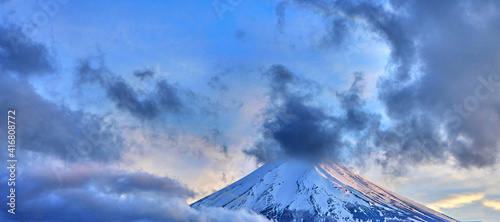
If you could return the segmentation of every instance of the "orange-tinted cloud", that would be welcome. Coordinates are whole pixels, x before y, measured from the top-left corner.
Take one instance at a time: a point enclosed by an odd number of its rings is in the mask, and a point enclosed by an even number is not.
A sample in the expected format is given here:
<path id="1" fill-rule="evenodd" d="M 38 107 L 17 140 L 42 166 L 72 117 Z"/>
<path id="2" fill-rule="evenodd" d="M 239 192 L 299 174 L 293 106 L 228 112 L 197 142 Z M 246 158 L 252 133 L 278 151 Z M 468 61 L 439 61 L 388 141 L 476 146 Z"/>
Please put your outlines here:
<path id="1" fill-rule="evenodd" d="M 487 207 L 493 208 L 495 210 L 500 211 L 500 201 L 490 200 L 485 199 L 484 201 L 483 199 L 483 205 Z"/>
<path id="2" fill-rule="evenodd" d="M 437 202 L 433 203 L 427 205 L 428 207 L 437 211 L 442 211 L 442 209 L 458 208 L 468 204 L 470 204 L 476 201 L 478 201 L 484 198 L 485 194 L 486 193 L 471 193 L 473 194 L 467 193 L 469 194 L 456 194 L 450 195 L 450 197 L 446 199 L 441 200 Z"/>

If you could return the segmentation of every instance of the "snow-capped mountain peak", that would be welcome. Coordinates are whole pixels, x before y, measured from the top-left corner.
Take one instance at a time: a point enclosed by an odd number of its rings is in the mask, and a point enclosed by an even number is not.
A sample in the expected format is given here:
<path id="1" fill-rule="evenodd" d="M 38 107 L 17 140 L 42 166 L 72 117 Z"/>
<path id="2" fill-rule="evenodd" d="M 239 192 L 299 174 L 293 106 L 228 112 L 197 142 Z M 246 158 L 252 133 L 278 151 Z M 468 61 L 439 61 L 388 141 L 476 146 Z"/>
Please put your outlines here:
<path id="1" fill-rule="evenodd" d="M 445 215 L 386 190 L 332 161 L 323 161 L 320 165 L 293 159 L 281 159 L 264 165 L 250 174 L 236 182 L 190 205 L 195 208 L 208 207 L 220 207 L 230 209 L 247 209 L 264 215 L 270 219 L 281 222 L 296 221 L 458 221 Z"/>

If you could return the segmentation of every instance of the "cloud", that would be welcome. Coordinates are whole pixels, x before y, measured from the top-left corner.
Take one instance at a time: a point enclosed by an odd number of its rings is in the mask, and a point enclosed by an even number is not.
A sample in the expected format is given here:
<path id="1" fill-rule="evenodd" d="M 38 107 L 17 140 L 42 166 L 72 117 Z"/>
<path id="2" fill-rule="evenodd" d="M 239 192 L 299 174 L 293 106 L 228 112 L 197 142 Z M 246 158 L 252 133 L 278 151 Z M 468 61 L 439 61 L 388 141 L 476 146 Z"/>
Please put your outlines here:
<path id="1" fill-rule="evenodd" d="M 249 221 L 262 222 L 269 222 L 271 221 L 261 215 L 255 213 L 240 209 L 235 211 L 229 210 L 222 208 L 203 208 L 198 211 L 194 212 L 194 216 L 187 215 L 193 218 L 189 220 L 177 220 L 180 221 L 195 221 L 199 222 L 206 221 L 237 222 L 245 222 Z"/>
<path id="2" fill-rule="evenodd" d="M 143 79 L 154 77 L 152 76 L 156 73 L 155 72 L 149 69 L 146 69 L 142 70 L 138 70 L 134 71 L 134 76 L 142 80 L 145 80 Z"/>
<path id="3" fill-rule="evenodd" d="M 212 89 L 217 90 L 226 91 L 228 90 L 228 86 L 223 83 L 222 83 L 221 79 L 222 75 L 216 75 L 212 77 L 211 78 L 207 83 Z"/>
<path id="4" fill-rule="evenodd" d="M 277 24 L 277 29 L 281 32 L 283 32 L 283 28 L 285 21 L 285 13 L 286 7 L 287 2 L 283 1 L 279 3 L 278 3 L 275 9 L 276 16 L 278 17 Z"/>
<path id="5" fill-rule="evenodd" d="M 156 176 L 143 172 L 128 173 L 109 169 L 107 165 L 76 166 L 65 173 L 65 167 L 73 167 L 73 162 L 94 162 L 118 160 L 125 149 L 119 136 L 120 132 L 114 131 L 102 117 L 80 111 L 73 111 L 66 107 L 57 105 L 41 97 L 28 82 L 5 76 L 0 86 L 0 107 L 12 107 L 17 109 L 18 144 L 23 150 L 19 155 L 23 156 L 23 161 L 30 162 L 28 157 L 39 158 L 46 156 L 54 156 L 58 158 L 50 158 L 37 166 L 25 171 L 19 170 L 19 178 L 24 178 L 18 182 L 17 212 L 15 219 L 5 214 L 7 205 L 2 206 L 2 221 L 16 220 L 43 221 L 194 221 L 267 221 L 264 217 L 243 210 L 235 211 L 208 208 L 198 211 L 190 208 L 186 203 L 185 198 L 192 198 L 194 193 L 170 178 Z M 165 95 L 157 100 L 158 107 L 168 106 L 177 101 Z M 158 82 L 157 93 L 166 95 L 172 90 L 166 82 Z M 58 160 L 64 167 L 55 166 L 51 168 L 51 164 Z M 6 128 L 1 128 L 4 134 Z M 119 86 L 120 82 L 114 84 Z"/>
<path id="6" fill-rule="evenodd" d="M 485 8 L 470 8 L 465 5 L 457 4 L 453 2 L 444 1 L 436 6 L 421 2 L 408 6 L 410 15 L 407 19 L 400 21 L 410 24 L 415 33 L 410 42 L 397 42 L 405 47 L 419 43 L 415 50 L 419 56 L 411 60 L 401 59 L 411 67 L 420 66 L 421 77 L 411 82 L 403 81 L 393 74 L 380 82 L 379 92 L 380 98 L 387 107 L 389 116 L 401 127 L 413 129 L 409 135 L 416 137 L 421 141 L 432 141 L 426 145 L 413 146 L 426 156 L 417 162 L 433 159 L 442 159 L 444 153 L 449 153 L 458 160 L 458 164 L 464 167 L 481 167 L 490 166 L 495 163 L 498 156 L 498 138 L 490 133 L 500 130 L 500 121 L 495 107 L 499 105 L 494 95 L 498 94 L 495 88 L 486 89 L 480 78 L 490 79 L 487 84 L 493 85 L 497 74 L 500 69 L 494 60 L 498 51 L 490 49 L 497 47 L 498 43 L 489 37 L 495 34 L 490 30 L 497 26 L 493 18 L 484 18 L 484 29 L 469 25 L 468 17 L 484 13 Z M 474 54 L 474 58 L 466 58 L 453 55 Z M 434 33 L 435 37 L 428 39 L 422 33 Z M 453 27 L 447 22 L 451 17 L 455 20 Z M 400 155 L 407 159 L 413 159 L 408 155 Z M 399 147 L 405 147 L 404 142 L 399 142 Z M 426 14 L 425 19 L 421 19 L 424 12 Z M 405 33 L 413 33 L 409 30 L 404 30 Z M 406 57 L 397 53 L 397 57 Z M 415 124 L 425 122 L 433 124 Z M 495 3 L 491 7 L 499 7 Z M 485 93 L 490 97 L 484 97 Z M 401 148 L 394 151 L 399 152 Z"/>
<path id="7" fill-rule="evenodd" d="M 428 204 L 427 205 L 429 208 L 442 212 L 443 209 L 446 209 L 459 208 L 477 201 L 481 200 L 485 197 L 485 193 L 476 193 L 472 194 L 456 194 L 452 195 L 448 198 L 434 203 Z"/>
<path id="8" fill-rule="evenodd" d="M 107 98 L 114 102 L 117 108 L 121 110 L 127 111 L 133 115 L 141 119 L 153 119 L 165 113 L 179 113 L 184 107 L 184 105 L 179 97 L 178 89 L 163 79 L 155 81 L 155 91 L 151 94 L 141 97 L 137 91 L 124 79 L 120 76 L 115 74 L 106 67 L 102 55 L 81 59 L 77 67 L 77 81 L 74 83 L 78 86 L 87 83 L 98 83 L 106 92 Z M 142 72 L 136 72 L 133 74 L 144 80 L 145 76 L 153 77 L 152 71 L 147 70 Z"/>
<path id="9" fill-rule="evenodd" d="M 176 180 L 166 177 L 160 177 L 144 172 L 126 172 L 101 164 L 81 164 L 58 171 L 50 170 L 50 164 L 57 164 L 57 161 L 47 162 L 51 159 L 46 159 L 47 163 L 44 168 L 34 167 L 22 167 L 18 169 L 20 176 L 16 184 L 16 189 L 23 192 L 17 192 L 16 213 L 15 220 L 44 221 L 176 221 L 234 221 L 267 221 L 263 217 L 244 211 L 231 211 L 220 209 L 213 209 L 209 208 L 197 211 L 189 207 L 185 201 L 185 197 L 192 197 L 194 193 Z M 5 213 L 8 206 L 1 206 L 3 218 L 8 220 L 15 218 Z"/>
<path id="10" fill-rule="evenodd" d="M 333 20 L 345 25 L 337 33 L 325 27 L 330 35 L 340 37 L 358 29 L 377 34 L 389 46 L 391 51 L 386 74 L 378 80 L 378 99 L 384 106 L 384 111 L 388 118 L 388 127 L 373 130 L 360 141 L 367 146 L 366 151 L 381 151 L 377 161 L 395 173 L 404 171 L 408 162 L 412 165 L 433 162 L 441 162 L 450 158 L 456 160 L 458 165 L 465 168 L 493 166 L 498 160 L 500 149 L 498 136 L 494 132 L 500 131 L 499 105 L 500 66 L 496 60 L 499 56 L 499 43 L 492 36 L 498 36 L 498 20 L 500 15 L 491 12 L 500 9 L 498 2 L 490 1 L 478 6 L 469 2 L 441 1 L 437 4 L 424 1 L 392 1 L 388 4 L 369 2 L 306 0 L 295 0 L 295 5 L 323 15 L 328 24 L 335 26 Z M 351 25 L 361 23 L 368 26 Z"/>
<path id="11" fill-rule="evenodd" d="M 500 211 L 500 201 L 490 200 L 484 199 L 486 200 L 482 200 L 484 201 L 482 202 L 484 206 L 489 207 L 495 210 Z"/>
<path id="12" fill-rule="evenodd" d="M 119 159 L 120 154 L 121 140 L 104 121 L 101 117 L 78 111 L 71 110 L 63 105 L 59 105 L 47 100 L 38 94 L 33 86 L 25 78 L 16 78 L 10 75 L 2 75 L 3 79 L 0 83 L 0 107 L 15 109 L 17 114 L 16 126 L 19 137 L 18 144 L 22 149 L 34 151 L 43 155 L 47 154 L 56 156 L 69 162 L 81 161 L 91 159 L 95 161 L 107 161 Z M 0 28 L 0 33 L 4 33 L 0 37 L 0 70 L 12 73 L 18 76 L 26 76 L 53 73 L 55 69 L 52 56 L 43 44 L 34 42 L 23 34 L 17 27 L 13 25 L 8 28 Z M 0 132 L 6 132 L 3 127 Z"/>
<path id="13" fill-rule="evenodd" d="M 18 146 L 22 149 L 34 151 L 41 154 L 48 154 L 56 156 L 69 162 L 83 161 L 90 159 L 94 161 L 110 161 L 119 159 L 122 149 L 122 140 L 112 127 L 105 122 L 102 117 L 78 111 L 73 111 L 64 106 L 59 106 L 45 99 L 35 92 L 35 89 L 26 80 L 17 80 L 8 76 L 3 76 L 4 81 L 0 81 L 0 107 L 9 108 L 14 108 L 16 111 L 16 118 L 17 133 L 19 137 Z M 7 133 L 5 128 L 1 128 L 0 133 Z"/>
<path id="14" fill-rule="evenodd" d="M 32 41 L 31 39 L 24 35 L 20 28 L 13 25 L 8 26 L 10 27 L 0 27 L 0 71 L 7 72 L 13 72 L 21 76 L 41 75 L 42 74 L 52 73 L 55 69 L 54 60 L 53 56 L 46 47 L 45 45 Z"/>
<path id="15" fill-rule="evenodd" d="M 183 106 L 183 104 L 179 97 L 177 95 L 177 89 L 171 85 L 165 80 L 160 80 L 157 84 L 156 86 L 158 98 L 158 104 L 165 110 L 169 110 L 176 113 L 180 112 Z"/>
<path id="16" fill-rule="evenodd" d="M 364 110 L 364 102 L 360 98 L 362 73 L 355 73 L 355 80 L 347 91 L 337 93 L 336 97 L 340 102 L 341 113 L 334 115 L 328 112 L 324 105 L 317 101 L 317 96 L 322 90 L 318 83 L 300 78 L 282 65 L 273 65 L 265 74 L 270 80 L 270 101 L 262 131 L 264 136 L 263 140 L 258 142 L 255 147 L 245 151 L 246 153 L 255 156 L 259 162 L 267 162 L 283 153 L 295 157 L 318 161 L 324 158 L 330 158 L 340 161 L 344 152 L 349 152 L 346 140 L 352 134 L 360 135 L 370 127 L 372 122 L 377 122 L 379 117 Z M 280 147 L 280 150 L 275 147 Z"/>
<path id="17" fill-rule="evenodd" d="M 341 148 L 340 134 L 341 126 L 339 126 L 337 119 L 324 113 L 321 109 L 304 105 L 305 101 L 300 98 L 294 97 L 290 97 L 286 102 L 278 116 L 283 117 L 289 116 L 278 130 L 271 127 L 278 122 L 272 121 L 265 125 L 266 129 L 271 130 L 271 137 L 281 145 L 289 155 L 301 157 L 316 158 L 326 155 L 328 151 L 333 152 Z"/>
<path id="18" fill-rule="evenodd" d="M 145 172 L 127 172 L 114 169 L 107 165 L 91 163 L 81 164 L 76 164 L 72 166 L 66 165 L 60 165 L 66 163 L 46 157 L 46 161 L 53 161 L 44 168 L 27 168 L 21 167 L 20 172 L 23 176 L 16 185 L 24 191 L 19 193 L 20 199 L 24 199 L 21 205 L 31 203 L 31 200 L 36 201 L 45 198 L 50 194 L 59 195 L 75 190 L 82 189 L 81 191 L 90 193 L 94 191 L 97 193 L 104 192 L 111 197 L 120 197 L 124 195 L 141 195 L 146 196 L 153 194 L 165 195 L 167 197 L 175 197 L 182 198 L 195 196 L 193 192 L 177 181 L 166 177 L 158 177 Z M 29 207 L 24 209 L 30 209 Z"/>

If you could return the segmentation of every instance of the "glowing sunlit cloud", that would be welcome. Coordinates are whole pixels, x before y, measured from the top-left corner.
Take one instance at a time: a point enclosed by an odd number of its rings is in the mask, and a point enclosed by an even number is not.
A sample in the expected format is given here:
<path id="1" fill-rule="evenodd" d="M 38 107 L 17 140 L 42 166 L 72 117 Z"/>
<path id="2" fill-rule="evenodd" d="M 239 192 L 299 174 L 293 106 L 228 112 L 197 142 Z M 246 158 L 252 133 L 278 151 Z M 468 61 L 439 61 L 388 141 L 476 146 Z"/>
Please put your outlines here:
<path id="1" fill-rule="evenodd" d="M 443 208 L 444 209 L 458 208 L 468 204 L 470 204 L 476 201 L 478 201 L 484 198 L 485 194 L 486 193 L 476 193 L 474 194 L 454 194 L 449 196 L 451 197 L 426 205 L 430 208 L 441 212 Z"/>
<path id="2" fill-rule="evenodd" d="M 495 210 L 500 211 L 500 201 L 490 200 L 485 199 L 482 203 L 483 203 L 484 206 L 492 208 Z"/>

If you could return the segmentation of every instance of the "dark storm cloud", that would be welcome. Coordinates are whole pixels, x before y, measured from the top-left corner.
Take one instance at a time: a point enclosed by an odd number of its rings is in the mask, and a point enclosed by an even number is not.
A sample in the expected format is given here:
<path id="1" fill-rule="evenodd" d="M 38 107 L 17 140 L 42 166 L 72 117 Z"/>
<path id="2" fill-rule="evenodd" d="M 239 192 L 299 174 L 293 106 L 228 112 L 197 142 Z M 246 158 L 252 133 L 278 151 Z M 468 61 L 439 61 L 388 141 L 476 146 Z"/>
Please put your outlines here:
<path id="1" fill-rule="evenodd" d="M 105 88 L 106 86 L 107 95 L 109 99 L 115 102 L 116 106 L 120 109 L 129 111 L 133 115 L 148 119 L 158 116 L 158 108 L 154 101 L 147 99 L 139 100 L 137 93 L 123 79 L 119 78 L 111 82 L 107 82 Z"/>
<path id="2" fill-rule="evenodd" d="M 184 104 L 179 97 L 179 93 L 177 88 L 170 84 L 165 80 L 155 80 L 155 91 L 141 98 L 139 94 L 126 80 L 110 71 L 105 65 L 102 56 L 97 56 L 80 60 L 77 69 L 77 80 L 76 84 L 80 85 L 84 83 L 98 83 L 106 92 L 107 98 L 114 102 L 118 109 L 124 110 L 141 119 L 153 119 L 164 113 L 178 113 L 184 108 Z M 138 77 L 145 77 L 143 72 Z M 150 77 L 152 77 L 152 72 Z"/>
<path id="3" fill-rule="evenodd" d="M 272 89 L 271 95 L 273 99 L 277 97 L 285 97 L 289 90 L 289 88 L 292 82 L 296 81 L 296 78 L 294 74 L 289 70 L 285 67 L 282 65 L 272 65 L 268 71 L 263 74 L 272 80 L 270 85 Z"/>
<path id="4" fill-rule="evenodd" d="M 54 155 L 62 159 L 72 162 L 89 159 L 97 161 L 108 161 L 118 159 L 121 151 L 118 147 L 122 147 L 122 139 L 114 134 L 112 129 L 99 117 L 81 112 L 77 111 L 73 111 L 63 106 L 59 106 L 46 100 L 36 93 L 34 88 L 25 80 L 16 80 L 7 76 L 3 76 L 3 81 L 0 82 L 0 107 L 6 108 L 16 108 L 17 125 L 19 138 L 18 143 L 20 148 L 37 152 Z M 7 133 L 5 128 L 1 128 L 0 132 Z"/>
<path id="5" fill-rule="evenodd" d="M 362 78 L 361 73 L 356 73 L 355 81 L 346 92 L 337 93 L 336 97 L 340 100 L 343 113 L 334 115 L 328 112 L 326 108 L 320 105 L 315 105 L 317 93 L 320 87 L 315 83 L 298 77 L 282 65 L 274 65 L 264 74 L 270 79 L 271 93 L 271 104 L 266 113 L 266 120 L 263 126 L 264 139 L 253 148 L 245 151 L 247 154 L 255 156 L 259 162 L 266 162 L 271 160 L 282 153 L 292 156 L 317 161 L 323 158 L 332 158 L 340 161 L 346 145 L 344 134 L 358 133 L 368 128 L 370 121 L 377 120 L 375 115 L 370 114 L 363 109 L 364 102 L 360 98 L 361 89 L 359 85 Z M 275 142 L 281 148 L 276 150 Z"/>
<path id="6" fill-rule="evenodd" d="M 283 124 L 278 130 L 273 127 L 276 122 L 272 121 L 264 125 L 267 130 L 271 130 L 271 137 L 281 145 L 289 155 L 301 157 L 316 158 L 324 156 L 329 152 L 334 152 L 338 149 L 341 149 L 340 132 L 341 128 L 337 119 L 333 117 L 326 115 L 322 109 L 313 107 L 306 105 L 304 99 L 291 97 L 287 99 L 280 113 L 277 114 L 278 118 L 285 119 Z"/>
<path id="7" fill-rule="evenodd" d="M 398 121 L 395 126 L 385 130 L 379 130 L 374 134 L 373 142 L 378 149 L 383 151 L 383 157 L 377 160 L 388 172 L 398 175 L 406 173 L 407 167 L 424 162 L 435 160 L 445 160 L 447 147 L 445 142 L 440 141 L 438 128 L 435 127 L 437 123 L 425 115 L 412 115 Z M 360 156 L 364 156 L 361 152 Z"/>
<path id="8" fill-rule="evenodd" d="M 249 149 L 247 149 L 243 151 L 245 154 L 255 158 L 259 163 L 266 163 L 271 161 L 275 159 L 280 156 L 282 156 L 286 153 L 282 150 L 283 149 L 276 147 L 280 145 L 275 142 L 270 136 L 266 135 L 264 139 L 260 141 L 253 145 L 253 147 Z"/>
<path id="9" fill-rule="evenodd" d="M 398 23 L 409 24 L 402 32 L 413 33 L 411 41 L 397 41 L 390 39 L 393 44 L 394 55 L 409 67 L 422 63 L 422 78 L 405 85 L 396 73 L 381 81 L 379 89 L 380 97 L 387 107 L 389 116 L 398 122 L 398 128 L 412 128 L 411 132 L 403 138 L 417 138 L 419 145 L 412 145 L 414 155 L 409 155 L 404 140 L 400 140 L 400 148 L 389 152 L 402 154 L 400 159 L 418 161 L 441 159 L 447 151 L 464 167 L 482 167 L 494 164 L 498 157 L 498 137 L 494 132 L 500 132 L 500 121 L 498 117 L 498 88 L 495 84 L 500 70 L 497 60 L 499 53 L 500 44 L 490 36 L 499 35 L 500 17 L 496 14 L 481 16 L 492 9 L 499 10 L 499 3 L 489 2 L 482 6 L 472 6 L 470 2 L 459 3 L 450 1 L 441 1 L 436 4 L 428 2 L 413 2 L 405 8 L 409 15 Z M 408 53 L 401 53 L 402 49 L 414 48 L 415 42 L 420 42 L 415 50 L 419 56 L 418 59 L 409 59 Z M 440 136 L 440 127 L 444 127 L 446 137 Z M 476 17 L 480 20 L 473 23 L 470 20 Z M 425 33 L 433 33 L 431 37 Z M 493 88 L 487 89 L 486 84 Z"/>
<path id="10" fill-rule="evenodd" d="M 492 10 L 500 10 L 498 2 L 490 1 L 481 6 L 474 6 L 472 1 L 459 4 L 451 1 L 443 1 L 438 4 L 432 4 L 424 2 L 416 2 L 408 7 L 412 16 L 409 20 L 420 35 L 415 37 L 415 41 L 421 42 L 418 49 L 419 60 L 424 64 L 422 70 L 424 74 L 420 79 L 405 87 L 399 88 L 387 88 L 383 86 L 398 84 L 391 78 L 381 85 L 381 95 L 387 107 L 395 107 L 398 100 L 396 94 L 414 91 L 411 96 L 414 102 L 406 104 L 408 110 L 396 109 L 393 116 L 414 115 L 425 115 L 439 123 L 433 125 L 433 131 L 437 133 L 439 124 L 445 124 L 447 136 L 445 141 L 446 147 L 463 167 L 482 167 L 492 165 L 497 161 L 499 150 L 497 133 L 500 129 L 498 90 L 500 67 L 497 59 L 500 55 L 500 43 L 491 36 L 499 35 L 500 21 L 499 13 L 487 14 Z M 428 38 L 422 33 L 435 33 L 433 38 Z M 453 119 L 460 119 L 461 123 L 456 123 L 452 126 Z M 416 19 L 422 16 L 426 14 L 424 19 Z M 471 24 L 473 18 L 479 19 Z"/>
<path id="11" fill-rule="evenodd" d="M 50 170 L 50 160 L 42 165 L 46 167 L 18 167 L 19 176 L 16 185 L 16 215 L 7 214 L 8 205 L 1 205 L 0 220 L 5 221 L 131 221 L 150 221 L 187 222 L 220 221 L 224 222 L 237 221 L 267 221 L 264 217 L 245 211 L 232 211 L 219 208 L 209 208 L 196 210 L 187 205 L 185 199 L 194 196 L 194 192 L 176 180 L 166 177 L 161 177 L 144 172 L 128 172 L 97 164 L 79 164 L 58 173 Z"/>
<path id="12" fill-rule="evenodd" d="M 364 129 L 367 128 L 369 123 L 373 120 L 378 118 L 378 116 L 371 114 L 363 108 L 365 102 L 360 98 L 360 93 L 362 93 L 363 87 L 361 83 L 363 80 L 363 73 L 357 72 L 353 74 L 355 78 L 348 91 L 340 92 L 336 94 L 340 102 L 340 107 L 345 111 L 345 115 L 342 120 L 343 124 L 347 129 L 354 130 L 355 132 L 359 132 Z"/>
<path id="13" fill-rule="evenodd" d="M 45 45 L 33 41 L 25 36 L 18 27 L 14 26 L 8 27 L 0 27 L 0 71 L 5 72 L 14 72 L 21 76 L 25 76 L 49 73 L 53 72 L 55 69 L 54 61 L 53 57 L 46 47 Z"/>
<path id="14" fill-rule="evenodd" d="M 149 78 L 154 77 L 152 76 L 156 73 L 155 72 L 149 69 L 145 69 L 143 70 L 138 70 L 134 71 L 134 76 L 142 80 L 143 80 L 149 77 Z"/>
<path id="15" fill-rule="evenodd" d="M 177 95 L 177 89 L 173 86 L 169 84 L 166 80 L 162 80 L 158 82 L 157 81 L 157 86 L 158 104 L 163 108 L 166 110 L 171 110 L 171 112 L 180 112 L 183 105 L 183 104 L 180 99 Z"/>
<path id="16" fill-rule="evenodd" d="M 495 1 L 486 1 L 475 5 L 473 1 L 391 1 L 392 12 L 378 3 L 344 1 L 296 0 L 297 5 L 325 15 L 329 19 L 334 18 L 346 23 L 353 22 L 355 18 L 363 18 L 369 26 L 369 30 L 383 38 L 391 50 L 387 75 L 378 80 L 378 97 L 384 105 L 392 126 L 386 129 L 372 129 L 370 134 L 365 134 L 363 143 L 372 147 L 365 150 L 381 150 L 384 157 L 378 161 L 384 165 L 392 165 L 396 168 L 405 163 L 415 164 L 432 161 L 442 161 L 450 156 L 458 160 L 459 165 L 465 167 L 481 167 L 490 166 L 497 162 L 499 150 L 500 115 L 499 108 L 500 64 L 497 59 L 500 55 L 500 42 L 493 37 L 500 35 L 500 15 L 496 11 L 500 10 L 500 4 Z M 367 117 L 353 109 L 347 116 L 355 126 L 364 126 Z M 376 126 L 375 121 L 367 125 Z M 345 26 L 351 29 L 355 26 Z"/>
<path id="17" fill-rule="evenodd" d="M 122 139 L 114 133 L 112 128 L 104 122 L 102 118 L 97 116 L 78 111 L 71 110 L 64 106 L 60 106 L 47 100 L 37 93 L 35 88 L 24 78 L 14 78 L 19 77 L 51 73 L 55 72 L 54 59 L 44 44 L 34 42 L 13 25 L 8 28 L 0 27 L 0 70 L 2 74 L 2 81 L 0 81 L 0 106 L 4 109 L 12 108 L 16 110 L 16 123 L 18 139 L 18 146 L 25 151 L 34 151 L 42 156 L 50 155 L 69 162 L 85 161 L 91 159 L 95 161 L 112 161 L 120 158 L 121 150 L 116 147 L 122 147 Z M 0 132 L 5 133 L 6 128 L 2 128 Z"/>
<path id="18" fill-rule="evenodd" d="M 176 204 L 182 204 L 181 199 L 194 196 L 193 192 L 177 181 L 166 177 L 160 177 L 144 172 L 138 172 L 130 173 L 113 169 L 100 165 L 79 165 L 66 170 L 58 175 L 46 168 L 20 168 L 21 176 L 15 188 L 19 190 L 16 204 L 17 211 L 15 216 L 16 220 L 43 221 L 108 221 L 169 220 L 169 209 L 174 206 L 168 206 L 170 201 L 177 200 Z M 6 211 L 8 205 L 1 207 Z"/>
<path id="19" fill-rule="evenodd" d="M 183 185 L 175 180 L 165 177 L 160 177 L 144 172 L 138 172 L 130 173 L 112 169 L 102 165 L 96 164 L 94 165 L 77 165 L 70 169 L 66 170 L 58 175 L 51 171 L 47 171 L 41 168 L 30 169 L 24 174 L 26 178 L 30 178 L 30 184 L 23 190 L 23 195 L 28 195 L 32 198 L 54 188 L 63 190 L 66 189 L 83 188 L 93 186 L 98 189 L 102 189 L 105 185 L 106 192 L 119 195 L 126 193 L 143 192 L 152 192 L 165 194 L 171 197 L 193 197 L 194 193 Z"/>

